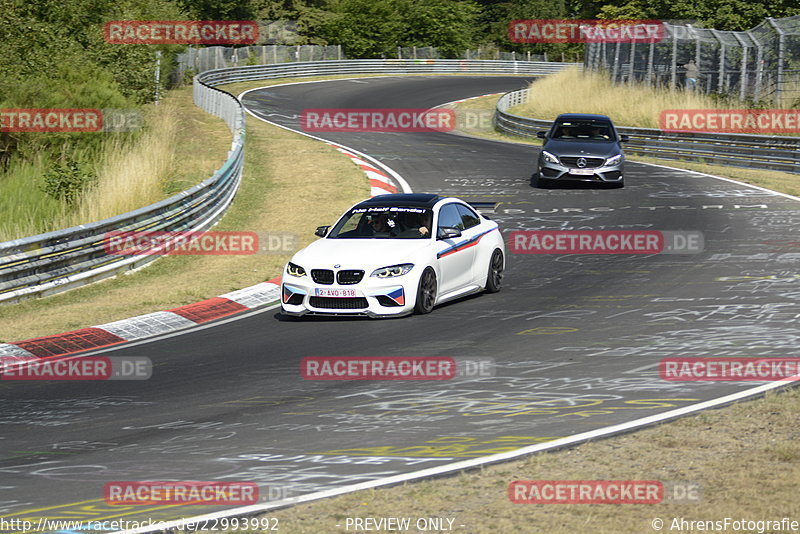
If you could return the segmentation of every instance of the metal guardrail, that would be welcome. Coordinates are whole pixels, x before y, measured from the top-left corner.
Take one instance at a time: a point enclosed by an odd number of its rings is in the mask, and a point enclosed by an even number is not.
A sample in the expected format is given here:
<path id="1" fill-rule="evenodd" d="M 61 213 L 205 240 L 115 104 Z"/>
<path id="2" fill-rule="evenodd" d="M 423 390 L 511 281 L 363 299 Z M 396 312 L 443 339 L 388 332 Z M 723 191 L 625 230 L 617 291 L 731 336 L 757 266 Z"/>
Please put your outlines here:
<path id="1" fill-rule="evenodd" d="M 45 296 L 98 281 L 142 266 L 158 257 L 153 255 L 124 256 L 107 254 L 108 232 L 157 231 L 169 232 L 206 230 L 221 218 L 236 193 L 241 177 L 244 154 L 244 114 L 242 106 L 233 95 L 206 86 L 195 84 L 195 95 L 201 94 L 197 103 L 204 110 L 225 120 L 233 135 L 232 147 L 224 164 L 214 175 L 193 187 L 160 202 L 117 216 L 96 222 L 16 240 L 0 243 L 0 303 L 11 303 L 35 296 Z"/>
<path id="2" fill-rule="evenodd" d="M 243 167 L 245 133 L 243 108 L 234 96 L 213 87 L 224 83 L 280 78 L 331 75 L 396 74 L 422 73 L 546 75 L 573 64 L 511 61 L 454 60 L 355 60 L 304 62 L 273 65 L 247 66 L 207 71 L 195 76 L 193 83 L 193 101 L 204 110 L 225 120 L 233 135 L 232 147 L 224 164 L 212 177 L 193 187 L 159 203 L 101 221 L 8 242 L 0 243 L 0 303 L 9 303 L 35 296 L 45 296 L 107 278 L 141 266 L 157 258 L 153 255 L 135 256 L 108 255 L 105 248 L 108 232 L 155 231 L 201 231 L 209 228 L 221 218 L 237 191 Z"/>
<path id="3" fill-rule="evenodd" d="M 568 66 L 577 66 L 573 63 L 555 63 L 516 61 L 437 59 L 388 59 L 384 60 L 352 60 L 285 63 L 287 64 L 245 66 L 207 71 L 201 74 L 203 81 L 210 85 L 248 81 L 292 77 L 379 74 L 470 74 L 526 75 L 541 76 L 556 72 Z"/>
<path id="4" fill-rule="evenodd" d="M 683 132 L 679 133 L 664 132 L 657 129 L 626 127 L 617 127 L 619 133 L 629 135 L 629 140 L 625 145 L 625 153 L 674 160 L 688 160 L 714 164 L 800 173 L 800 137 L 750 135 L 742 134 L 690 133 Z M 527 101 L 529 88 L 504 94 L 496 105 L 495 120 L 497 129 L 506 133 L 523 137 L 536 137 L 536 132 L 549 129 L 552 121 L 524 117 L 508 112 L 508 109 Z"/>

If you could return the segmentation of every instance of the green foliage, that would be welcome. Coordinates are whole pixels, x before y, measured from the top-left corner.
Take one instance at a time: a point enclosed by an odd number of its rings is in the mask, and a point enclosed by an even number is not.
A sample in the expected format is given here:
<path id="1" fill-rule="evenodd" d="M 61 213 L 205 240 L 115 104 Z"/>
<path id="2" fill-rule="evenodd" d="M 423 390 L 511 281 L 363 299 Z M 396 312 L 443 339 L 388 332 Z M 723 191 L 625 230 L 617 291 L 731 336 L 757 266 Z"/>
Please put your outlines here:
<path id="1" fill-rule="evenodd" d="M 580 44 L 522 44 L 509 41 L 508 22 L 515 19 L 635 18 L 692 21 L 701 26 L 727 30 L 745 30 L 761 23 L 766 16 L 781 17 L 800 14 L 798 0 L 33 0 L 0 0 L 0 41 L 4 46 L 0 59 L 0 108 L 134 108 L 152 101 L 155 93 L 156 50 L 162 53 L 160 78 L 163 86 L 183 45 L 114 45 L 104 42 L 102 27 L 105 22 L 115 20 L 295 20 L 302 44 L 341 44 L 348 58 L 396 57 L 397 47 L 436 47 L 442 57 L 459 57 L 467 49 L 545 53 L 553 60 L 580 61 L 584 46 Z M 46 173 L 48 193 L 66 203 L 75 202 L 75 196 L 91 177 L 86 165 L 99 155 L 112 137 L 132 134 L 79 133 L 30 133 L 0 132 L 0 170 L 14 169 L 60 161 Z"/>
<path id="2" fill-rule="evenodd" d="M 84 191 L 88 185 L 96 179 L 96 175 L 84 165 L 82 165 L 70 157 L 67 157 L 65 162 L 56 162 L 44 175 L 43 180 L 42 190 L 54 199 L 61 201 L 71 206 L 78 200 L 80 193 Z"/>
<path id="3" fill-rule="evenodd" d="M 597 7 L 595 13 L 598 18 L 609 19 L 653 19 L 691 21 L 698 26 L 723 30 L 745 31 L 761 23 L 767 17 L 783 17 L 800 14 L 800 6 L 793 0 L 628 0 L 623 2 L 594 3 Z"/>
<path id="4" fill-rule="evenodd" d="M 189 15 L 191 20 L 237 20 L 242 21 L 255 19 L 258 8 L 258 3 L 252 0 L 178 0 L 177 4 Z"/>
<path id="5" fill-rule="evenodd" d="M 330 16 L 324 16 L 319 13 L 314 13 L 318 26 L 309 28 L 328 43 L 338 43 L 342 45 L 347 56 L 351 58 L 366 58 L 386 56 L 393 56 L 398 43 L 402 26 L 398 10 L 393 2 L 369 0 L 332 0 L 329 7 Z M 314 8 L 308 8 L 309 12 L 319 11 Z"/>
<path id="6" fill-rule="evenodd" d="M 476 3 L 469 1 L 431 0 L 402 0 L 395 3 L 402 26 L 398 40 L 398 46 L 415 46 L 419 47 L 430 46 L 438 48 L 443 57 L 456 57 L 474 44 L 478 35 L 477 22 L 481 7 Z"/>

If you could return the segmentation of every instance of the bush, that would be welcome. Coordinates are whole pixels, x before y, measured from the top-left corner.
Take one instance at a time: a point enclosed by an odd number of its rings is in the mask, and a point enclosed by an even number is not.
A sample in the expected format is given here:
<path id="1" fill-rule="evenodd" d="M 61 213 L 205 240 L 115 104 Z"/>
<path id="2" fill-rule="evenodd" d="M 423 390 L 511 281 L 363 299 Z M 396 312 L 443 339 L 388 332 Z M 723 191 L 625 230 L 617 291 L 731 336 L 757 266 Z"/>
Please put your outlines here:
<path id="1" fill-rule="evenodd" d="M 68 157 L 64 162 L 58 162 L 45 173 L 43 180 L 42 190 L 54 199 L 64 202 L 70 206 L 74 206 L 81 194 L 96 178 L 95 173 L 86 167 L 81 165 L 73 159 Z"/>

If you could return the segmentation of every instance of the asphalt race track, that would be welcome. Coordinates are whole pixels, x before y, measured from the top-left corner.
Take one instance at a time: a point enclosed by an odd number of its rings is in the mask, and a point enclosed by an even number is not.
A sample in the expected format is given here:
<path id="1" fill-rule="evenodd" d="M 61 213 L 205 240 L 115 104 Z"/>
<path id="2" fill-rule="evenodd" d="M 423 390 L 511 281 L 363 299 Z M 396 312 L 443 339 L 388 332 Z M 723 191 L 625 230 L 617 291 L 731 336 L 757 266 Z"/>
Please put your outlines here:
<path id="1" fill-rule="evenodd" d="M 339 319 L 282 320 L 275 308 L 152 341 L 101 352 L 113 356 L 149 356 L 155 363 L 151 380 L 100 382 L 0 382 L 0 516 L 7 518 L 90 519 L 173 519 L 212 511 L 221 507 L 112 507 L 103 502 L 103 484 L 112 481 L 151 480 L 253 481 L 259 484 L 263 501 L 304 494 L 510 450 L 672 410 L 752 387 L 754 383 L 670 382 L 660 379 L 656 364 L 665 357 L 755 356 L 800 357 L 800 275 L 797 250 L 800 202 L 780 195 L 697 174 L 628 162 L 625 189 L 582 187 L 538 189 L 529 185 L 536 148 L 441 133 L 335 133 L 318 135 L 371 155 L 400 174 L 416 192 L 432 192 L 500 203 L 496 217 L 504 231 L 549 229 L 701 231 L 705 238 L 705 252 L 685 255 L 508 255 L 503 292 L 452 302 L 427 315 L 393 320 Z M 257 116 L 297 129 L 299 112 L 307 108 L 426 108 L 457 99 L 520 88 L 524 77 L 449 77 L 371 78 L 290 85 L 249 92 L 243 102 Z M 443 356 L 496 359 L 496 377 L 431 382 L 303 381 L 298 364 L 305 356 Z"/>

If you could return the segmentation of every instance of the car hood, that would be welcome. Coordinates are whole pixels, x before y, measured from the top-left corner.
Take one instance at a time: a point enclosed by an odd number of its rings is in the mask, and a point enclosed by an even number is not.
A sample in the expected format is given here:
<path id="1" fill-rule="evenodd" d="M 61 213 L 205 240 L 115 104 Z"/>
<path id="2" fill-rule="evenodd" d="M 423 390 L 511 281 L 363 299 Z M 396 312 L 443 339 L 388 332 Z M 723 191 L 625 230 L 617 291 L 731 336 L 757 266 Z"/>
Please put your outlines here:
<path id="1" fill-rule="evenodd" d="M 607 158 L 623 152 L 617 142 L 591 141 L 586 142 L 569 140 L 570 141 L 563 141 L 551 139 L 544 144 L 543 149 L 558 156 L 566 155 L 583 156 L 590 156 Z"/>
<path id="2" fill-rule="evenodd" d="M 335 265 L 340 265 L 339 269 L 364 269 L 369 274 L 373 269 L 404 263 L 414 263 L 420 261 L 419 256 L 429 250 L 433 250 L 433 240 L 429 239 L 331 239 L 323 238 L 314 242 L 295 254 L 291 261 L 307 269 L 333 269 Z"/>

